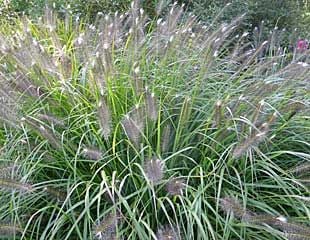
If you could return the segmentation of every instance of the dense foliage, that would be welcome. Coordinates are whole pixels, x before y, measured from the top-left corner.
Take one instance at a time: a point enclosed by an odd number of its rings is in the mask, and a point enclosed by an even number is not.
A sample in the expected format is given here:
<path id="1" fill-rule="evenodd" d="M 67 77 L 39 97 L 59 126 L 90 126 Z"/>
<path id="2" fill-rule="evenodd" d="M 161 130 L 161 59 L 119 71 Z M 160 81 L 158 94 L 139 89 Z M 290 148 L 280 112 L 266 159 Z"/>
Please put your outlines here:
<path id="1" fill-rule="evenodd" d="M 309 9 L 310 5 L 307 1 L 301 0 L 248 0 L 197 0 L 193 1 L 179 0 L 178 4 L 185 4 L 187 9 L 195 14 L 205 22 L 211 22 L 218 13 L 223 9 L 226 4 L 231 3 L 229 9 L 221 14 L 219 22 L 228 22 L 246 12 L 247 16 L 246 21 L 247 29 L 250 30 L 260 25 L 263 20 L 268 31 L 276 26 L 281 29 L 285 28 L 289 33 L 296 28 L 305 31 L 300 35 L 310 37 L 306 34 L 310 29 L 308 28 L 309 22 Z M 49 1 L 43 0 L 12 0 L 6 1 L 2 0 L 2 8 L 7 8 L 10 12 L 14 12 L 20 14 L 24 13 L 33 17 L 37 17 L 43 14 L 45 6 L 48 5 L 60 12 L 64 13 L 69 12 L 84 18 L 94 19 L 98 12 L 108 13 L 111 12 L 124 12 L 130 6 L 131 0 L 125 0 L 116 1 L 112 0 L 91 1 L 81 0 L 68 0 L 70 1 L 58 0 Z M 147 14 L 152 17 L 157 16 L 158 10 L 158 6 L 165 6 L 172 2 L 168 0 L 141 0 L 141 3 Z"/>
<path id="2" fill-rule="evenodd" d="M 310 156 L 309 151 L 310 130 L 309 113 L 309 49 L 288 49 L 280 46 L 278 30 L 274 30 L 267 41 L 257 31 L 254 43 L 247 41 L 247 32 L 242 32 L 245 15 L 240 16 L 216 27 L 199 22 L 193 15 L 184 13 L 183 8 L 175 4 L 160 14 L 162 18 L 151 20 L 135 1 L 128 12 L 105 15 L 101 13 L 97 14 L 93 23 L 89 24 L 68 14 L 59 17 L 48 8 L 40 20 L 34 21 L 26 17 L 16 19 L 14 31 L 0 34 L 0 211 L 0 234 L 3 239 L 126 239 L 228 239 L 309 239 L 310 202 L 309 185 Z"/>

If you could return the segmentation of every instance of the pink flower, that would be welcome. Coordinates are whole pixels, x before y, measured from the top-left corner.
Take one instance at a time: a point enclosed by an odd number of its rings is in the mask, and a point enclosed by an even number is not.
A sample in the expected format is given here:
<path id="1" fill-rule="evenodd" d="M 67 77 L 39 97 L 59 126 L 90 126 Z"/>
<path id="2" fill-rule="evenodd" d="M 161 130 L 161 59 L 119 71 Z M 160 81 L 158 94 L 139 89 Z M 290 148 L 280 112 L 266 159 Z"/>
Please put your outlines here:
<path id="1" fill-rule="evenodd" d="M 297 50 L 302 51 L 307 50 L 309 46 L 309 45 L 308 41 L 303 39 L 299 39 L 297 42 Z"/>

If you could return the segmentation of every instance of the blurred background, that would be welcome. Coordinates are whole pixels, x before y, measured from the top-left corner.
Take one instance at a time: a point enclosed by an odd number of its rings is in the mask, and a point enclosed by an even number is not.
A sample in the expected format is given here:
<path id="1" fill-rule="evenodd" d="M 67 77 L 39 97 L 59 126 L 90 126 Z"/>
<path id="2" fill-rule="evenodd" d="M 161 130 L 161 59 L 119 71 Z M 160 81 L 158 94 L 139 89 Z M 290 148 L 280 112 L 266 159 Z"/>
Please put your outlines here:
<path id="1" fill-rule="evenodd" d="M 186 8 L 204 22 L 209 23 L 217 16 L 217 23 L 227 22 L 239 15 L 246 13 L 247 18 L 244 24 L 244 29 L 250 31 L 264 23 L 264 31 L 267 33 L 276 27 L 280 29 L 285 29 L 288 35 L 297 30 L 300 37 L 307 38 L 310 31 L 310 2 L 307 0 L 214 0 L 179 0 L 178 4 L 185 4 Z M 1 21 L 11 20 L 17 15 L 21 15 L 25 14 L 34 18 L 41 16 L 46 5 L 51 6 L 61 13 L 69 12 L 92 21 L 97 12 L 101 12 L 105 13 L 118 11 L 119 12 L 125 11 L 130 5 L 130 0 L 62 0 L 0 0 L 0 11 Z M 141 4 L 151 18 L 156 17 L 158 10 L 156 6 L 162 6 L 171 4 L 173 2 L 158 0 L 141 0 Z M 232 3 L 230 5 L 223 10 L 224 6 L 228 3 Z"/>

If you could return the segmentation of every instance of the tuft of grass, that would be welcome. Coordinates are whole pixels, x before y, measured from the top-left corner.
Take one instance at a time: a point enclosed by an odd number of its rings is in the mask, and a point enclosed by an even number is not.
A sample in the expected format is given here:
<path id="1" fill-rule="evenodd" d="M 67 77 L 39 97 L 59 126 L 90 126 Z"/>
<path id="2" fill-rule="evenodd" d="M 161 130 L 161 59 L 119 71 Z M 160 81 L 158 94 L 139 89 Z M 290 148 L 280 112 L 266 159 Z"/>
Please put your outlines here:
<path id="1" fill-rule="evenodd" d="M 24 17 L 16 20 L 14 33 L 0 33 L 0 166 L 18 166 L 18 175 L 11 169 L 0 171 L 0 207 L 0 218 L 20 226 L 21 239 L 195 239 L 258 239 L 263 240 L 291 238 L 300 233 L 286 231 L 294 225 L 306 230 L 309 226 L 309 188 L 306 174 L 299 170 L 301 165 L 309 161 L 309 69 L 307 52 L 291 58 L 284 47 L 276 55 L 272 42 L 261 39 L 254 45 L 246 41 L 246 34 L 236 34 L 245 16 L 240 17 L 215 29 L 200 22 L 175 3 L 159 15 L 163 17 L 150 21 L 136 0 L 125 14 L 98 14 L 94 23 L 90 25 L 79 19 L 68 18 L 64 21 L 47 8 L 42 20 L 34 21 Z"/>

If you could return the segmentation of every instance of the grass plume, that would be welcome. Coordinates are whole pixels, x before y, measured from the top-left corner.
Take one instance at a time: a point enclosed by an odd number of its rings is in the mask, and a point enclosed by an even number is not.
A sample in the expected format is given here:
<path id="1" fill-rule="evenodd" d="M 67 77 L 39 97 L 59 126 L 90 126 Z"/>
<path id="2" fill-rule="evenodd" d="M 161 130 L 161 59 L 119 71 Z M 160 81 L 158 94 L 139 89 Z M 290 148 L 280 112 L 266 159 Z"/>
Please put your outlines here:
<path id="1" fill-rule="evenodd" d="M 116 215 L 111 213 L 104 217 L 104 219 L 94 226 L 94 231 L 95 237 L 99 240 L 105 240 L 112 239 L 116 239 L 116 234 L 117 226 L 119 218 L 120 217 Z"/>
<path id="2" fill-rule="evenodd" d="M 0 223 L 0 236 L 5 237 L 12 238 L 10 237 L 15 237 L 15 236 L 23 233 L 23 229 L 20 227 L 16 225 L 10 224 Z"/>
<path id="3" fill-rule="evenodd" d="M 101 159 L 103 155 L 101 151 L 97 149 L 93 148 L 89 148 L 87 147 L 85 148 L 84 148 L 82 152 L 84 156 L 92 160 L 96 160 L 96 161 Z"/>
<path id="4" fill-rule="evenodd" d="M 181 240 L 179 231 L 178 231 L 176 227 L 172 227 L 167 225 L 159 228 L 156 234 L 157 239 L 160 240 Z"/>
<path id="5" fill-rule="evenodd" d="M 150 182 L 154 185 L 156 185 L 160 183 L 164 176 L 164 162 L 161 160 L 155 157 L 153 157 L 153 158 L 145 162 L 144 166 L 144 170 L 147 177 Z"/>
<path id="6" fill-rule="evenodd" d="M 122 125 L 125 132 L 127 136 L 135 145 L 135 146 L 139 146 L 141 140 L 141 136 L 144 130 L 145 122 L 144 117 L 144 113 L 142 107 L 138 106 L 137 106 L 127 114 L 124 117 L 122 121 Z"/>
<path id="7" fill-rule="evenodd" d="M 101 129 L 100 129 L 105 139 L 108 139 L 111 133 L 111 123 L 112 125 L 111 118 L 111 114 L 109 108 L 103 98 L 99 103 L 98 108 L 98 116 Z"/>
<path id="8" fill-rule="evenodd" d="M 166 185 L 166 190 L 170 195 L 174 196 L 178 195 L 182 195 L 184 190 L 186 186 L 184 182 L 184 180 L 175 178 L 173 178 L 169 180 Z"/>
<path id="9" fill-rule="evenodd" d="M 16 181 L 12 179 L 10 179 L 0 178 L 0 187 L 5 189 L 12 190 L 16 190 L 18 191 L 27 193 L 28 192 L 32 192 L 34 188 L 33 187 L 31 184 L 24 183 L 18 182 L 20 181 Z"/>

